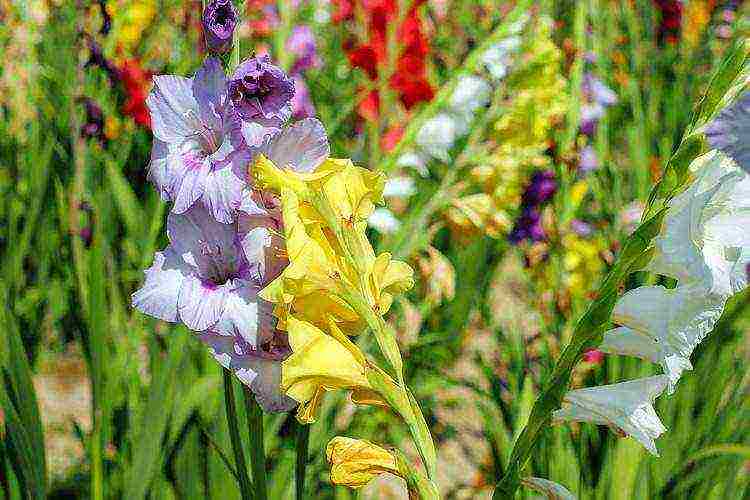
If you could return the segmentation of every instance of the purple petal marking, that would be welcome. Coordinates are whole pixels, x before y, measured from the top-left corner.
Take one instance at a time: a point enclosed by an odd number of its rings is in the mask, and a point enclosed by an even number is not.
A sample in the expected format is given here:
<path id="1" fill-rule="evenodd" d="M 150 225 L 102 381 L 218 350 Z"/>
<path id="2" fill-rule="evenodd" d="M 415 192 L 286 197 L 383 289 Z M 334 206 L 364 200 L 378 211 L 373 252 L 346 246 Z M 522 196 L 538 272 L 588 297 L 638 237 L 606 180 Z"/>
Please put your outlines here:
<path id="1" fill-rule="evenodd" d="M 181 320 L 189 329 L 196 331 L 204 331 L 214 326 L 219 320 L 224 311 L 228 295 L 228 287 L 224 285 L 220 286 L 215 286 L 197 277 L 190 277 L 185 279 L 178 298 L 178 313 Z"/>

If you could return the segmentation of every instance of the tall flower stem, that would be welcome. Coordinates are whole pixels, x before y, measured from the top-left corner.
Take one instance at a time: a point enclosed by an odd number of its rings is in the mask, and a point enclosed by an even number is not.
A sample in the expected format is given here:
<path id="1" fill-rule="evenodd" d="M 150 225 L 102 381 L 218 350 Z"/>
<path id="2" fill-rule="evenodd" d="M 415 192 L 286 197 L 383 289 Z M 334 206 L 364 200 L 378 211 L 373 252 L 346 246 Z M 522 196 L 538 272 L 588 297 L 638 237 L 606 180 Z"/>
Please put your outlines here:
<path id="1" fill-rule="evenodd" d="M 253 487 L 247 472 L 247 467 L 239 431 L 232 375 L 228 370 L 223 369 L 223 377 L 227 418 L 231 442 L 235 458 L 235 464 L 239 479 L 241 493 L 243 500 L 254 500 Z"/>
<path id="2" fill-rule="evenodd" d="M 249 388 L 245 387 L 243 393 L 248 425 L 248 433 L 250 445 L 250 455 L 254 486 L 255 496 L 256 500 L 267 500 L 267 493 L 265 463 L 264 442 L 263 412 L 258 404 Z"/>
<path id="3" fill-rule="evenodd" d="M 307 461 L 310 430 L 310 425 L 304 425 L 297 422 L 296 447 L 295 485 L 296 493 L 296 500 L 302 500 L 304 496 L 304 484 Z"/>

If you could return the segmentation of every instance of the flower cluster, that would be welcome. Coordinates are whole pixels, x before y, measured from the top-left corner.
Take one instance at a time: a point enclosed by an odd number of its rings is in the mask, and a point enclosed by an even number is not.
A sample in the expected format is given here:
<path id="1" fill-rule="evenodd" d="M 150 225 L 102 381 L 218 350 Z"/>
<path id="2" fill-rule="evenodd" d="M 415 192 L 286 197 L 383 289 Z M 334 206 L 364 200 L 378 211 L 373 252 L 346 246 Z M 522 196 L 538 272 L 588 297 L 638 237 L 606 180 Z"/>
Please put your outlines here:
<path id="1" fill-rule="evenodd" d="M 470 171 L 471 187 L 479 191 L 457 198 L 446 213 L 450 225 L 456 235 L 466 238 L 481 232 L 495 238 L 508 234 L 513 227 L 512 241 L 529 240 L 538 241 L 544 238 L 540 207 L 554 194 L 556 183 L 546 151 L 549 147 L 549 137 L 557 118 L 567 110 L 566 83 L 560 72 L 561 53 L 550 38 L 550 26 L 541 19 L 522 46 L 525 56 L 504 73 L 508 93 L 514 98 L 494 125 L 492 153 L 487 159 Z M 533 172 L 524 195 L 523 186 L 528 171 Z M 516 38 L 512 45 L 515 51 L 521 51 L 521 42 Z M 521 205 L 515 224 L 512 220 L 513 209 Z"/>
<path id="2" fill-rule="evenodd" d="M 355 166 L 350 160 L 326 159 L 315 170 L 291 171 L 280 166 L 284 164 L 260 154 L 251 169 L 255 187 L 278 194 L 284 229 L 285 255 L 289 263 L 277 277 L 260 292 L 259 296 L 274 305 L 273 313 L 278 320 L 278 328 L 286 333 L 292 353 L 282 362 L 281 389 L 299 404 L 297 418 L 304 423 L 315 421 L 324 393 L 339 389 L 351 390 L 354 402 L 392 408 L 409 427 L 430 478 L 434 472 L 435 451 L 423 418 L 403 382 L 401 356 L 393 334 L 383 319 L 396 295 L 409 290 L 414 284 L 412 269 L 404 262 L 393 260 L 388 252 L 376 255 L 366 236 L 367 220 L 384 195 L 385 175 Z M 332 480 L 357 488 L 374 475 L 373 471 L 390 471 L 405 477 L 412 490 L 427 498 L 434 494 L 434 483 L 404 464 L 397 466 L 398 456 L 367 442 L 336 437 L 326 452 L 333 466 Z M 389 366 L 381 368 L 368 359 L 350 337 L 360 335 L 366 328 L 372 331 Z"/>
<path id="3" fill-rule="evenodd" d="M 168 247 L 156 254 L 153 265 L 146 272 L 146 283 L 133 296 L 133 305 L 144 313 L 166 321 L 181 323 L 196 333 L 222 365 L 231 370 L 254 391 L 261 405 L 268 410 L 285 410 L 295 404 L 279 391 L 280 363 L 290 352 L 286 335 L 275 328 L 270 305 L 259 297 L 258 292 L 279 274 L 286 262 L 283 242 L 278 237 L 282 222 L 278 199 L 260 191 L 249 180 L 248 169 L 258 155 L 269 158 L 291 171 L 310 172 L 328 156 L 328 142 L 321 123 L 313 118 L 287 125 L 294 88 L 291 79 L 266 58 L 251 58 L 240 64 L 228 79 L 218 59 L 209 56 L 192 79 L 171 75 L 157 76 L 147 102 L 153 127 L 154 139 L 148 175 L 164 200 L 172 204 L 167 223 Z"/>
<path id="4" fill-rule="evenodd" d="M 401 17 L 398 8 L 399 1 L 391 0 L 378 0 L 376 1 L 361 1 L 362 7 L 367 16 L 368 39 L 364 41 L 349 41 L 346 51 L 351 65 L 364 71 L 372 81 L 377 81 L 382 73 L 392 69 L 393 74 L 386 74 L 391 88 L 396 93 L 406 109 L 410 109 L 420 102 L 429 101 L 434 97 L 434 91 L 426 77 L 426 66 L 425 61 L 430 49 L 428 40 L 425 35 L 419 8 L 424 0 L 413 1 L 408 11 Z M 380 96 L 377 90 L 372 90 L 359 105 L 359 114 L 367 120 L 375 120 L 379 114 Z M 399 54 L 395 55 L 395 68 L 389 68 L 388 25 L 397 22 L 396 36 L 403 48 Z M 355 4 L 360 0 L 338 0 L 334 20 L 343 21 L 354 17 Z"/>
<path id="5" fill-rule="evenodd" d="M 664 391 L 672 394 L 684 371 L 692 369 L 690 357 L 696 346 L 708 336 L 721 316 L 727 300 L 747 287 L 750 250 L 750 175 L 741 168 L 746 155 L 747 141 L 741 137 L 748 126 L 748 115 L 744 110 L 748 96 L 746 92 L 705 128 L 710 142 L 727 151 L 714 149 L 694 159 L 689 167 L 689 182 L 682 192 L 670 200 L 645 269 L 678 281 L 674 288 L 657 285 L 641 286 L 626 293 L 614 304 L 613 321 L 620 326 L 605 333 L 599 349 L 604 352 L 637 357 L 660 365 L 665 374 L 606 386 L 571 391 L 563 399 L 563 408 L 553 414 L 557 421 L 586 421 L 611 426 L 638 440 L 653 454 L 658 454 L 654 440 L 666 430 L 653 409 L 653 400 Z"/>

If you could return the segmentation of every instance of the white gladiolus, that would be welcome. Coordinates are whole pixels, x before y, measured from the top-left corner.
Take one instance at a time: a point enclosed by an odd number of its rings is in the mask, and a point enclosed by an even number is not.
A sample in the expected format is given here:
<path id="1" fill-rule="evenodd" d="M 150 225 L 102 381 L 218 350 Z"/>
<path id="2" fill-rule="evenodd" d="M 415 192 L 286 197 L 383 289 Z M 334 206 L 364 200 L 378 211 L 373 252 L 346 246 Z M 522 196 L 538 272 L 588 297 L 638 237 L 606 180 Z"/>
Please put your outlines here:
<path id="1" fill-rule="evenodd" d="M 618 300 L 613 313 L 613 322 L 623 326 L 605 333 L 603 343 L 598 348 L 604 352 L 634 356 L 660 364 L 670 381 L 668 392 L 672 394 L 683 370 L 692 370 L 689 358 L 695 348 L 710 332 L 720 317 L 725 303 L 723 298 L 709 295 L 699 286 L 681 286 L 674 289 L 667 289 L 661 286 L 643 286 L 627 292 Z"/>
<path id="2" fill-rule="evenodd" d="M 368 225 L 382 234 L 392 234 L 398 231 L 401 227 L 401 223 L 389 209 L 382 207 L 375 209 L 368 219 Z"/>
<path id="3" fill-rule="evenodd" d="M 449 152 L 458 136 L 456 119 L 446 113 L 440 113 L 425 122 L 417 134 L 416 141 L 417 145 L 426 153 L 435 158 L 446 162 L 450 161 Z"/>
<path id="4" fill-rule="evenodd" d="M 746 266 L 750 262 L 748 250 L 750 241 L 750 177 L 731 159 L 721 152 L 714 150 L 692 161 L 690 169 L 696 179 L 687 189 L 672 200 L 661 233 L 655 240 L 655 255 L 648 270 L 675 278 L 682 284 L 702 283 L 710 294 L 728 297 L 738 292 L 747 285 Z"/>
<path id="5" fill-rule="evenodd" d="M 553 413 L 553 421 L 558 422 L 569 421 L 588 422 L 612 427 L 637 440 L 652 454 L 658 456 L 654 440 L 666 430 L 653 408 L 653 401 L 669 386 L 669 377 L 661 375 L 611 385 L 573 390 L 564 395 L 562 408 Z"/>
<path id="6" fill-rule="evenodd" d="M 383 193 L 383 196 L 388 197 L 409 197 L 416 193 L 415 180 L 407 176 L 392 177 L 386 181 Z"/>
<path id="7" fill-rule="evenodd" d="M 521 483 L 525 486 L 546 496 L 547 500 L 576 500 L 576 497 L 565 487 L 553 481 L 537 477 L 526 477 L 521 479 Z"/>

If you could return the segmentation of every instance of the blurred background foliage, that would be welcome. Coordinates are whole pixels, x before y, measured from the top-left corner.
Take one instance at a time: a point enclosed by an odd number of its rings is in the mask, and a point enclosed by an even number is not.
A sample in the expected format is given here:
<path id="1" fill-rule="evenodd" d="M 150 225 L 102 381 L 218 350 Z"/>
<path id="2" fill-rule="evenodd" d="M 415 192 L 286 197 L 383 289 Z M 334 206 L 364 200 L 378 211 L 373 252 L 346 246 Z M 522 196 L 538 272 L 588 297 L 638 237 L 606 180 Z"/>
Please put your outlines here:
<path id="1" fill-rule="evenodd" d="M 461 1 L 249 0 L 239 3 L 245 20 L 239 30 L 243 54 L 270 52 L 309 93 L 296 116 L 317 115 L 329 131 L 333 155 L 386 172 L 398 182 L 387 198 L 386 224 L 372 223 L 375 245 L 409 261 L 417 271 L 417 288 L 395 304 L 390 318 L 404 352 L 408 381 L 425 413 L 439 450 L 440 490 L 446 498 L 488 498 L 541 385 L 597 283 L 618 252 L 620 242 L 638 220 L 645 197 L 688 122 L 693 105 L 731 42 L 748 35 L 748 9 L 742 2 L 709 0 Z M 0 416 L 0 497 L 5 498 L 240 498 L 232 474 L 219 368 L 189 331 L 148 319 L 130 308 L 129 301 L 154 250 L 164 245 L 165 205 L 145 181 L 151 138 L 145 100 L 153 73 L 192 74 L 203 58 L 199 0 L 0 0 L 0 38 L 5 60 L 0 72 L 0 221 L 2 315 L 2 412 Z M 661 458 L 650 457 L 634 442 L 591 425 L 552 428 L 535 451 L 528 472 L 562 483 L 581 498 L 746 498 L 750 452 L 747 330 L 750 323 L 747 291 L 732 302 L 713 335 L 693 355 L 695 369 L 683 379 L 675 396 L 657 405 L 668 432 L 658 442 Z M 329 394 L 311 431 L 307 487 L 309 498 L 353 498 L 358 494 L 330 485 L 323 449 L 330 437 L 342 434 L 401 444 L 406 431 L 391 414 L 356 406 L 342 392 Z M 265 415 L 270 497 L 291 498 L 294 455 L 293 415 Z M 656 373 L 647 363 L 592 351 L 574 373 L 574 386 L 599 384 Z M 403 498 L 399 481 L 380 478 L 360 493 L 366 498 Z M 302 27 L 314 36 L 313 61 L 306 63 L 290 40 Z M 459 99 L 469 76 L 482 80 L 481 91 Z M 655 279 L 639 272 L 629 287 Z"/>

